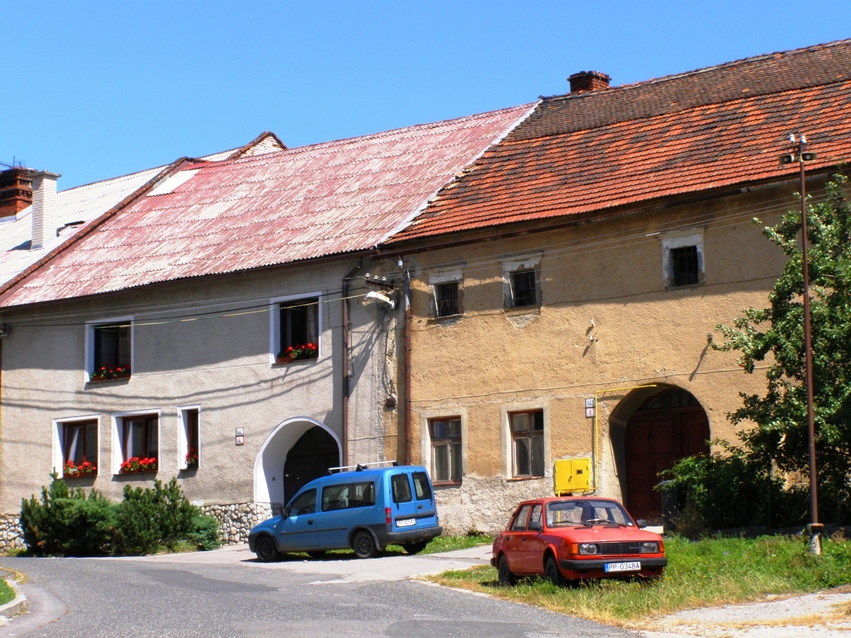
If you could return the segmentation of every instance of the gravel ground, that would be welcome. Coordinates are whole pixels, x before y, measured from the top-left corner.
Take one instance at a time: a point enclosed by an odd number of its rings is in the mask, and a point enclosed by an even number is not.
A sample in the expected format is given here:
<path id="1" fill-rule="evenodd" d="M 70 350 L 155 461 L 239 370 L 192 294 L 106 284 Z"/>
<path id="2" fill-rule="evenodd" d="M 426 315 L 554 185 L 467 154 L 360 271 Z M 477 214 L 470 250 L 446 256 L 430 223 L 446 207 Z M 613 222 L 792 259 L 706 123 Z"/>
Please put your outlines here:
<path id="1" fill-rule="evenodd" d="M 710 638 L 732 637 L 757 638 L 797 638 L 801 636 L 849 638 L 851 634 L 851 587 L 845 587 L 817 593 L 786 597 L 782 596 L 767 597 L 764 601 L 698 609 L 680 612 L 640 623 L 629 628 L 646 638 L 680 638 L 684 636 L 698 636 Z"/>

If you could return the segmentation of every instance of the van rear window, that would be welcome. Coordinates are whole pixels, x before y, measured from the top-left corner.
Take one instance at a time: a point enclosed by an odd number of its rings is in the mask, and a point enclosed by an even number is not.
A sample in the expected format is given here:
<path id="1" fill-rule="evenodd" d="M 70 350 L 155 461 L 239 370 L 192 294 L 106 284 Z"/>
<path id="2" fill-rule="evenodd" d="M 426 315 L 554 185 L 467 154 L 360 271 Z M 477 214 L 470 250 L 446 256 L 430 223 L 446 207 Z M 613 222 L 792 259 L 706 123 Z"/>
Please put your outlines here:
<path id="1" fill-rule="evenodd" d="M 427 474 L 424 472 L 413 472 L 412 476 L 417 500 L 431 500 L 432 496 L 432 492 L 429 480 Z"/>
<path id="2" fill-rule="evenodd" d="M 330 511 L 375 505 L 375 490 L 373 482 L 367 481 L 327 486 L 322 489 L 321 511 Z"/>
<path id="3" fill-rule="evenodd" d="M 407 474 L 397 474 L 391 476 L 391 481 L 393 496 L 393 502 L 398 503 L 408 502 L 412 501 L 412 495 L 410 485 Z"/>

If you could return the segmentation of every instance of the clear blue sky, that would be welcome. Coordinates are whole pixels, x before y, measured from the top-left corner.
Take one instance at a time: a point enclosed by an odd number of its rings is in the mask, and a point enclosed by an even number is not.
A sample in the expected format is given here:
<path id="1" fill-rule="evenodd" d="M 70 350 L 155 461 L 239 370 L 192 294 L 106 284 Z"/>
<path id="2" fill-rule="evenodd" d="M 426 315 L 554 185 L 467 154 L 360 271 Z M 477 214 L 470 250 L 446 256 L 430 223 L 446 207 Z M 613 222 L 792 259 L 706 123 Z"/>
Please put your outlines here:
<path id="1" fill-rule="evenodd" d="M 615 86 L 753 56 L 851 37 L 851 0 L 625 1 L 486 0 L 306 1 L 237 0 L 41 1 L 0 0 L 3 60 L 0 88 L 0 163 L 24 162 L 26 166 L 62 173 L 61 189 L 164 164 L 184 155 L 197 156 L 240 146 L 269 129 L 291 147 L 456 117 L 534 101 L 538 96 L 565 93 L 570 73 L 595 69 L 609 74 Z"/>

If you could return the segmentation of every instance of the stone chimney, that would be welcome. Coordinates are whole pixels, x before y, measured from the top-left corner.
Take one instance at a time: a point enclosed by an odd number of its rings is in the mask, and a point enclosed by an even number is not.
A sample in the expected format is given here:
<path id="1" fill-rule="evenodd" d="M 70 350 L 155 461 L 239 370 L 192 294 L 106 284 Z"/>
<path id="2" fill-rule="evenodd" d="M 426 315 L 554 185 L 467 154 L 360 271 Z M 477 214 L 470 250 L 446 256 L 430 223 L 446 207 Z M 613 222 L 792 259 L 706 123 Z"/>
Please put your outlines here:
<path id="1" fill-rule="evenodd" d="M 32 170 L 22 167 L 13 167 L 0 173 L 0 221 L 13 218 L 21 211 L 32 204 Z"/>
<path id="2" fill-rule="evenodd" d="M 50 241 L 56 237 L 57 219 L 57 180 L 61 175 L 44 171 L 32 173 L 33 185 L 32 226 L 32 235 L 31 250 L 42 249 Z"/>
<path id="3" fill-rule="evenodd" d="M 570 94 L 602 90 L 608 89 L 611 77 L 606 74 L 596 71 L 583 71 L 571 75 L 568 79 L 570 86 Z"/>

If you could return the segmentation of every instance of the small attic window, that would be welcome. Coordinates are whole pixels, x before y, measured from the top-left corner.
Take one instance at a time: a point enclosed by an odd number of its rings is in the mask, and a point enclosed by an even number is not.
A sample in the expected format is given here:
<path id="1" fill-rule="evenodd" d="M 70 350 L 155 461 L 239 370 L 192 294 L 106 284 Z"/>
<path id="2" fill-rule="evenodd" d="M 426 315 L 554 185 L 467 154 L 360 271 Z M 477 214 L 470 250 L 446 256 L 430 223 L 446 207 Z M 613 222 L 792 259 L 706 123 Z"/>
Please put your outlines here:
<path id="1" fill-rule="evenodd" d="M 147 197 L 170 194 L 180 186 L 188 181 L 198 173 L 200 169 L 189 170 L 181 171 L 168 177 L 162 182 L 150 191 L 147 195 Z"/>

